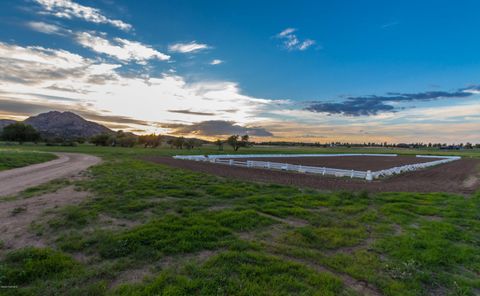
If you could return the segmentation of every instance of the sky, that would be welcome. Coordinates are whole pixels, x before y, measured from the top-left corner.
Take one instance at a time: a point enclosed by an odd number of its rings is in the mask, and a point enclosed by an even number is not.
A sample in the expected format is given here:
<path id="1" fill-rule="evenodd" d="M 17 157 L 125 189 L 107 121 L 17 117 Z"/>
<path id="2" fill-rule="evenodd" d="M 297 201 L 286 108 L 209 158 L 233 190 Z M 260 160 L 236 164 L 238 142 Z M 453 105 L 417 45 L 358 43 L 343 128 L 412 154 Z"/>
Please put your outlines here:
<path id="1" fill-rule="evenodd" d="M 215 139 L 234 134 L 249 134 L 254 141 L 349 142 L 403 142 L 480 143 L 480 40 L 478 36 L 480 2 L 466 0 L 459 2 L 445 0 L 401 1 L 364 0 L 312 1 L 244 1 L 82 0 L 1 0 L 0 8 L 0 118 L 21 120 L 29 116 L 52 110 L 70 111 L 114 129 L 140 133 L 158 133 Z"/>

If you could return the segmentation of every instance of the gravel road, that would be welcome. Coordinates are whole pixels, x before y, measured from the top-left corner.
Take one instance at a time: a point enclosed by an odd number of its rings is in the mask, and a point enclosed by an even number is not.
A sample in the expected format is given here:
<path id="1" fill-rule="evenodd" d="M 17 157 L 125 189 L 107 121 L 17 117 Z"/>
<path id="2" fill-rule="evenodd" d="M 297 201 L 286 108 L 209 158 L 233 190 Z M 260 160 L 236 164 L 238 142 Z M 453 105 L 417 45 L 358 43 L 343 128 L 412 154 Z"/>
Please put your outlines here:
<path id="1" fill-rule="evenodd" d="M 71 176 L 92 166 L 99 163 L 101 159 L 97 157 L 85 154 L 69 153 L 54 153 L 59 157 L 52 161 L 0 172 L 0 196 L 8 196 L 22 191 L 28 188 L 40 185 L 55 179 L 67 177 Z"/>

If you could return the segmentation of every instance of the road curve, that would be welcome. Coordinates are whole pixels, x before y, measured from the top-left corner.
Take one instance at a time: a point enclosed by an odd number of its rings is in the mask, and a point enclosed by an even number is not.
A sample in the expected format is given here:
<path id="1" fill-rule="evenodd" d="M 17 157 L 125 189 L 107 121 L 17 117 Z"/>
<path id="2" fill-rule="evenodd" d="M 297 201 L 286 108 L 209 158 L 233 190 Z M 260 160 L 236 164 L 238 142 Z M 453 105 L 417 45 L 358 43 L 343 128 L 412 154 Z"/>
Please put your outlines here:
<path id="1" fill-rule="evenodd" d="M 67 177 L 71 176 L 92 166 L 101 162 L 99 157 L 84 154 L 72 153 L 53 153 L 59 157 L 54 160 L 47 162 L 10 170 L 0 172 L 0 196 L 8 196 L 22 191 L 28 188 L 40 185 L 55 179 Z"/>

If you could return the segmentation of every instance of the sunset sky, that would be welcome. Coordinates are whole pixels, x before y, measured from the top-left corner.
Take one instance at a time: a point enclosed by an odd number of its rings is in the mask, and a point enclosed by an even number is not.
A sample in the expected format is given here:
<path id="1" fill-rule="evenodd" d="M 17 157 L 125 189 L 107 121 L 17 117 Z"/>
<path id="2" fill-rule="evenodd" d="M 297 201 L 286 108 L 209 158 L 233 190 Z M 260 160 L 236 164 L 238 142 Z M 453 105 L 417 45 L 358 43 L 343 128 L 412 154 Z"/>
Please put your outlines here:
<path id="1" fill-rule="evenodd" d="M 148 132 L 201 137 L 212 139 L 232 134 L 249 134 L 256 141 L 353 142 L 480 142 L 480 40 L 478 36 L 480 1 L 375 1 L 371 0 L 307 1 L 217 1 L 39 0 L 1 0 L 0 8 L 0 118 L 21 119 L 50 110 L 71 111 L 112 128 L 144 133 Z"/>

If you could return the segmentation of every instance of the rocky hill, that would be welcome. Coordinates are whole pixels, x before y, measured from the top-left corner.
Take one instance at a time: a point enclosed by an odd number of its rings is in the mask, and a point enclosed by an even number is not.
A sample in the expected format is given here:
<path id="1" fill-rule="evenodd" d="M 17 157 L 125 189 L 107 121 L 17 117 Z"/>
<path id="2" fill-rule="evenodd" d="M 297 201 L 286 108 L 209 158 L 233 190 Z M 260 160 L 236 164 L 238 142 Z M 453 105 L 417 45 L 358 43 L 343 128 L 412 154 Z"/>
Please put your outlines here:
<path id="1" fill-rule="evenodd" d="M 52 112 L 43 113 L 36 116 L 33 116 L 25 120 L 24 123 L 31 125 L 45 137 L 79 138 L 80 137 L 88 138 L 95 135 L 103 133 L 110 133 L 113 131 L 106 127 L 97 123 L 89 121 L 74 113 L 69 112 L 50 111 Z"/>

